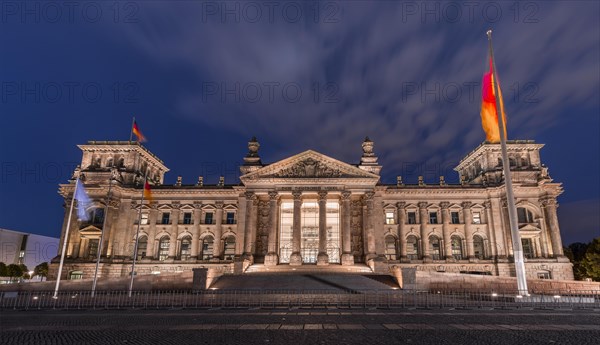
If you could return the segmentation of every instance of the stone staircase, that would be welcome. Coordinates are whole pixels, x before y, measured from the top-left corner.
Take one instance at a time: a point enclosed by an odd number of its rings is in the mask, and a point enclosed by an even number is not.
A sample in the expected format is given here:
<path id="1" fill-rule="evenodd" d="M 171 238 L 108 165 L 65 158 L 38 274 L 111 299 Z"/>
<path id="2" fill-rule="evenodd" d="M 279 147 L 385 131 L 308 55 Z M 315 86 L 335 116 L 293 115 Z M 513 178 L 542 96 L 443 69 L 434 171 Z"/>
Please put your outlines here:
<path id="1" fill-rule="evenodd" d="M 288 265 L 266 266 L 262 264 L 255 264 L 248 267 L 245 272 L 246 274 L 265 273 L 307 273 L 330 274 L 330 273 L 365 274 L 373 273 L 369 266 L 362 264 L 356 264 L 351 266 L 333 265 L 320 266 L 312 264 L 309 265 L 293 266 Z"/>
<path id="2" fill-rule="evenodd" d="M 374 274 L 368 266 L 364 265 L 345 266 L 337 265 L 319 266 L 313 265 L 291 266 L 287 265 L 267 266 L 260 264 L 250 265 L 243 275 L 224 275 L 211 285 L 209 289 L 222 290 L 235 290 L 242 291 L 246 290 L 277 291 L 281 292 L 293 290 L 297 291 L 301 290 L 307 292 L 313 291 L 348 292 L 355 292 L 367 290 L 388 290 L 400 288 L 391 275 Z"/>

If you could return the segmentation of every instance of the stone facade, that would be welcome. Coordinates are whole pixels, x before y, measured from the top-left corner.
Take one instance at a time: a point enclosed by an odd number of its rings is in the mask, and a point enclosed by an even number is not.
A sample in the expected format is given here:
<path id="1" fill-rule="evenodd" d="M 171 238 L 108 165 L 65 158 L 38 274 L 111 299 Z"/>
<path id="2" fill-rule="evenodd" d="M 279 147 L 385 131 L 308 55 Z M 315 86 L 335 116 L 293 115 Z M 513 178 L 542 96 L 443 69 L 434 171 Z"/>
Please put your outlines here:
<path id="1" fill-rule="evenodd" d="M 248 152 L 241 167 L 240 183 L 226 185 L 222 177 L 217 185 L 205 185 L 202 176 L 195 185 L 185 185 L 179 177 L 175 185 L 163 185 L 166 168 L 162 161 L 137 142 L 93 142 L 79 146 L 83 153 L 82 163 L 69 183 L 60 185 L 60 193 L 65 199 L 65 216 L 61 238 L 63 242 L 76 176 L 80 177 L 94 203 L 87 210 L 92 216 L 91 221 L 81 223 L 73 212 L 67 247 L 64 274 L 66 278 L 89 278 L 94 267 L 96 254 L 101 254 L 100 276 L 125 276 L 129 274 L 137 237 L 136 274 L 186 271 L 200 267 L 218 267 L 224 271 L 240 273 L 253 264 L 296 266 L 301 265 L 367 265 L 376 272 L 389 272 L 389 267 L 414 267 L 419 271 L 470 273 L 500 276 L 514 276 L 511 241 L 499 144 L 483 143 L 463 159 L 456 168 L 461 182 L 457 184 L 447 184 L 442 176 L 437 184 L 426 184 L 421 177 L 416 185 L 404 184 L 400 175 L 393 186 L 380 183 L 380 168 L 372 140 L 364 139 L 360 164 L 351 165 L 310 150 L 271 164 L 263 164 L 259 154 L 260 143 L 254 137 L 248 144 Z M 561 184 L 553 182 L 538 154 L 543 145 L 528 141 L 508 142 L 508 149 L 519 219 L 519 230 L 526 258 L 528 278 L 573 279 L 571 264 L 563 255 L 556 199 L 562 192 Z M 142 200 L 144 176 L 152 187 L 152 200 Z M 50 274 L 56 276 L 58 261 L 57 257 L 51 266 Z"/>

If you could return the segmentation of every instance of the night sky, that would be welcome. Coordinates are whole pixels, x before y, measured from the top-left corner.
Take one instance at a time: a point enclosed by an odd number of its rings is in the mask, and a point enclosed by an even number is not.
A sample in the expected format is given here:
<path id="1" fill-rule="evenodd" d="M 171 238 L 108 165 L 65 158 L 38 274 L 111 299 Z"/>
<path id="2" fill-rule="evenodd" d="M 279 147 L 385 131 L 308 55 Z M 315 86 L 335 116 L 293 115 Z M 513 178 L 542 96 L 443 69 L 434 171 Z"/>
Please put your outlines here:
<path id="1" fill-rule="evenodd" d="M 444 174 L 449 182 L 458 181 L 453 166 L 486 138 L 480 124 L 480 81 L 486 67 L 487 48 L 486 29 L 493 28 L 495 56 L 507 110 L 509 139 L 532 139 L 545 145 L 541 156 L 555 182 L 562 182 L 566 192 L 559 198 L 559 216 L 564 244 L 600 237 L 600 62 L 600 4 L 590 1 L 492 2 L 488 3 L 363 1 L 326 2 L 250 2 L 162 1 L 118 2 L 3 1 L 0 10 L 0 113 L 3 119 L 0 128 L 0 227 L 58 238 L 63 220 L 62 200 L 57 191 L 59 183 L 65 183 L 82 157 L 77 145 L 92 140 L 128 140 L 133 115 L 148 141 L 145 145 L 171 168 L 164 183 L 172 184 L 180 174 L 184 183 L 193 184 L 201 174 L 207 183 L 215 183 L 222 174 L 228 183 L 237 183 L 238 167 L 247 150 L 247 141 L 254 135 L 260 140 L 262 162 L 273 162 L 310 148 L 352 164 L 360 160 L 362 139 L 367 135 L 373 140 L 382 165 L 382 183 L 395 183 L 395 175 L 403 175 L 405 183 L 416 183 L 419 174 L 432 183 Z"/>

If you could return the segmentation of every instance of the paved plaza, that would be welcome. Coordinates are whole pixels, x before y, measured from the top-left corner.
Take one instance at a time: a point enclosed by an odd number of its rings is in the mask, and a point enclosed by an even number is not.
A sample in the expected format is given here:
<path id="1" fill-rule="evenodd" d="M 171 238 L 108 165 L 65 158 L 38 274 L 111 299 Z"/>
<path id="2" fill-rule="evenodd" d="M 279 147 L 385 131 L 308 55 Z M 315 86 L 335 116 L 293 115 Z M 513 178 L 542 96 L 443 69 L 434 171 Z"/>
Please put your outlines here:
<path id="1" fill-rule="evenodd" d="M 404 311 L 376 310 L 306 310 L 298 309 L 273 311 L 216 309 L 203 311 L 193 310 L 173 310 L 49 311 L 20 311 L 2 310 L 0 316 L 0 344 L 234 344 L 479 344 L 597 344 L 600 337 L 600 312 L 592 310 L 415 310 Z"/>

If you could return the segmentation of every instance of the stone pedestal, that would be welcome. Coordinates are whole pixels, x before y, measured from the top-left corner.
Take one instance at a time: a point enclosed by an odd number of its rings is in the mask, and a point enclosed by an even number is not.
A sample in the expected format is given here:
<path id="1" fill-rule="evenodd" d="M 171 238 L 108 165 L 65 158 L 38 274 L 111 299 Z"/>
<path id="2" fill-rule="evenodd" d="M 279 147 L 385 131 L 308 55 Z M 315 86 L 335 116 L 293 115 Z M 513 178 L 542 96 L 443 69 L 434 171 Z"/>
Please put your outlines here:
<path id="1" fill-rule="evenodd" d="M 354 264 L 354 256 L 351 254 L 343 254 L 341 258 L 341 262 L 343 266 L 355 265 Z"/>
<path id="2" fill-rule="evenodd" d="M 302 258 L 300 254 L 301 253 L 292 253 L 290 257 L 290 261 L 289 265 L 292 266 L 298 266 L 302 265 Z"/>
<path id="3" fill-rule="evenodd" d="M 268 253 L 265 257 L 264 261 L 264 265 L 267 266 L 276 266 L 278 263 L 278 255 L 275 253 Z"/>
<path id="4" fill-rule="evenodd" d="M 320 266 L 324 266 L 329 264 L 329 261 L 328 254 L 324 253 L 320 253 L 317 257 L 317 265 Z"/>

